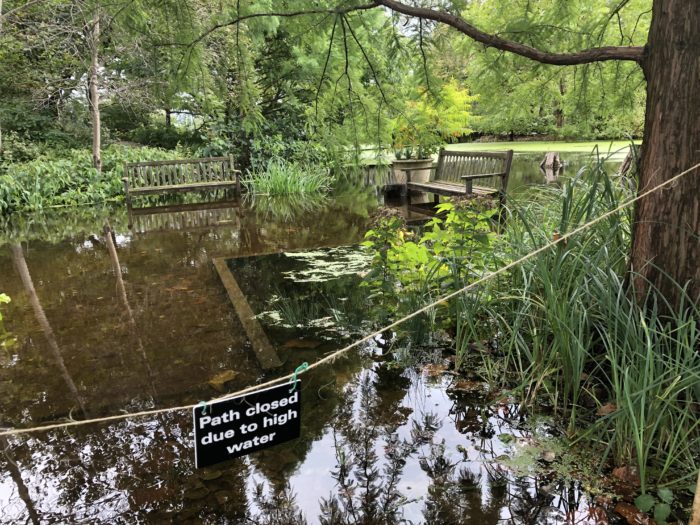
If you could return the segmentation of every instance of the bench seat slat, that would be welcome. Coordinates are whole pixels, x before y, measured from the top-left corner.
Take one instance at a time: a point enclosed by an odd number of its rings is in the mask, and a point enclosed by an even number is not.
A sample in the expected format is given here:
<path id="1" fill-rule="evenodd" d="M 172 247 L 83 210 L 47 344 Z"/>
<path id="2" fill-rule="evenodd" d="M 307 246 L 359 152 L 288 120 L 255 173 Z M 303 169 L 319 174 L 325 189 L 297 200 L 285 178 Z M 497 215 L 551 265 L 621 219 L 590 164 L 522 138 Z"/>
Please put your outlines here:
<path id="1" fill-rule="evenodd" d="M 407 188 L 431 193 L 437 193 L 443 195 L 467 195 L 465 184 L 457 184 L 448 182 L 434 181 L 433 182 L 423 183 L 408 183 Z M 483 196 L 491 196 L 496 195 L 500 192 L 498 189 L 478 186 L 472 186 L 472 193 Z"/>
<path id="2" fill-rule="evenodd" d="M 191 183 L 163 186 L 147 186 L 135 188 L 130 188 L 129 193 L 133 195 L 142 195 L 164 193 L 183 191 L 204 190 L 231 187 L 236 187 L 237 184 L 235 180 L 229 181 L 220 181 L 197 183 Z"/>

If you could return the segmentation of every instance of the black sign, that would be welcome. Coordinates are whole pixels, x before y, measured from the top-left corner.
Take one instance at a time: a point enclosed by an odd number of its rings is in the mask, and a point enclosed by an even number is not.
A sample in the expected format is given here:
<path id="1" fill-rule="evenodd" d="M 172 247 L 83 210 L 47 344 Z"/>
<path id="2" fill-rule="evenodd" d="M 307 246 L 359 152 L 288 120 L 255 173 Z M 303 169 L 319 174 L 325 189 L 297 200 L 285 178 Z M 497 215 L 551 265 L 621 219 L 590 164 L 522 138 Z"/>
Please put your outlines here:
<path id="1" fill-rule="evenodd" d="M 300 417 L 301 413 L 300 392 L 300 380 L 297 380 L 296 387 L 291 393 L 291 385 L 288 383 L 225 400 L 214 402 L 206 406 L 198 406 L 193 409 L 196 468 L 202 468 L 297 438 L 300 434 Z"/>

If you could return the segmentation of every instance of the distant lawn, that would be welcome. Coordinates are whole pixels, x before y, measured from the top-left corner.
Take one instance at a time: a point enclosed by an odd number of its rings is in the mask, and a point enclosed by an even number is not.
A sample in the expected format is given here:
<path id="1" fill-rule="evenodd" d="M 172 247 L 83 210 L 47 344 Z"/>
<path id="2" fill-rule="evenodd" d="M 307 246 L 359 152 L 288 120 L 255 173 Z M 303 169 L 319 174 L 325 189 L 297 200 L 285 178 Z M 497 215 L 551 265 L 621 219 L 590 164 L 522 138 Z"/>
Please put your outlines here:
<path id="1" fill-rule="evenodd" d="M 511 142 L 481 142 L 458 144 L 451 144 L 445 147 L 450 150 L 469 151 L 500 151 L 509 149 L 513 149 L 516 153 L 542 153 L 552 151 L 562 153 L 591 153 L 596 145 L 597 145 L 601 154 L 614 153 L 617 155 L 626 155 L 629 145 L 629 141 L 606 141 L 574 142 L 540 141 L 515 141 Z M 635 142 L 639 144 L 640 140 Z"/>

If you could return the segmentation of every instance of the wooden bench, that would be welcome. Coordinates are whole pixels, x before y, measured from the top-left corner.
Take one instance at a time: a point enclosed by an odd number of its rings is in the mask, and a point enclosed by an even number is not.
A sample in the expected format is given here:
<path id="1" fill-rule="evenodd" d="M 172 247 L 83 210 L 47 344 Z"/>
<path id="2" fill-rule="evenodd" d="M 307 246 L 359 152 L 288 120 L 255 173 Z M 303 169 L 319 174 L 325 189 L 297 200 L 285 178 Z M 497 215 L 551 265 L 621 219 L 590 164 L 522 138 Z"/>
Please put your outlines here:
<path id="1" fill-rule="evenodd" d="M 234 168 L 233 158 L 229 156 L 182 160 L 152 161 L 125 164 L 123 180 L 127 202 L 130 204 L 132 196 L 159 194 L 174 192 L 197 191 L 202 191 L 226 188 L 234 188 L 240 194 L 240 171 Z"/>
<path id="2" fill-rule="evenodd" d="M 424 168 L 413 168 L 405 169 L 407 193 L 410 199 L 410 190 L 430 193 L 434 194 L 434 201 L 438 204 L 440 195 L 454 196 L 473 195 L 499 198 L 499 203 L 504 204 L 510 170 L 512 162 L 513 150 L 509 150 L 502 152 L 471 152 L 449 151 L 441 149 L 439 153 L 437 165 L 429 169 L 434 173 L 429 182 L 411 182 L 411 172 L 426 169 Z"/>

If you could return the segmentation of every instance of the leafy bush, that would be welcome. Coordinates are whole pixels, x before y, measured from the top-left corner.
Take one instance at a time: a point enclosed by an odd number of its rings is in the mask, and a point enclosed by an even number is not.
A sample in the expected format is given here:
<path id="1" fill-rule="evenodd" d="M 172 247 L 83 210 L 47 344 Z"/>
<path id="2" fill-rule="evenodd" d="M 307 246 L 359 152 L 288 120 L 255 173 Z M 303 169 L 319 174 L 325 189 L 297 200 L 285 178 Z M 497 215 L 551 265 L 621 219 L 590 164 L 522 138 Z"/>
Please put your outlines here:
<path id="1" fill-rule="evenodd" d="M 497 216 L 498 210 L 490 199 L 467 198 L 440 204 L 438 210 L 445 218 L 436 218 L 426 225 L 426 229 L 420 238 L 406 228 L 402 219 L 395 214 L 385 213 L 379 216 L 373 228 L 367 232 L 363 245 L 374 254 L 372 267 L 363 284 L 373 290 L 372 297 L 379 298 L 377 315 L 381 318 L 400 317 L 420 308 L 449 289 L 456 289 L 487 271 L 495 269 L 498 263 L 495 247 L 498 238 L 493 229 L 493 219 Z M 414 339 L 420 342 L 429 334 L 424 322 L 419 319 L 408 328 Z M 441 320 L 444 325 L 453 324 L 454 312 L 442 312 Z M 430 312 L 423 319 L 434 325 L 436 312 Z"/>
<path id="2" fill-rule="evenodd" d="M 70 150 L 60 155 L 54 152 L 45 154 L 34 160 L 21 163 L 10 164 L 0 176 L 0 213 L 4 214 L 20 210 L 36 210 L 56 206 L 82 205 L 121 199 L 123 195 L 123 187 L 121 179 L 123 175 L 123 164 L 129 162 L 173 159 L 178 157 L 178 153 L 150 148 L 131 148 L 120 146 L 110 146 L 102 151 L 103 168 L 100 174 L 92 166 L 91 154 L 89 150 Z"/>
<path id="3" fill-rule="evenodd" d="M 282 195 L 327 192 L 330 188 L 332 180 L 327 169 L 314 165 L 305 165 L 280 159 L 272 159 L 267 164 L 266 168 L 253 171 L 244 182 L 250 193 L 274 195 Z"/>
<path id="4" fill-rule="evenodd" d="M 0 175 L 12 162 L 23 162 L 37 158 L 42 154 L 43 150 L 42 146 L 31 140 L 28 134 L 11 131 L 7 132 L 3 132 L 2 141 L 2 149 L 0 152 Z"/>
<path id="5" fill-rule="evenodd" d="M 469 110 L 475 98 L 469 95 L 467 90 L 459 87 L 456 81 L 449 81 L 442 86 L 434 101 L 432 94 L 422 91 L 414 90 L 409 96 L 406 106 L 406 111 L 391 123 L 393 142 L 394 149 L 404 158 L 427 158 L 446 142 L 452 141 L 471 132 L 468 126 L 470 118 Z"/>
<path id="6" fill-rule="evenodd" d="M 166 126 L 163 124 L 153 124 L 149 125 L 142 125 L 130 131 L 126 136 L 131 140 L 140 144 L 152 147 L 174 150 L 179 146 L 196 146 L 200 143 L 200 139 L 195 133 L 177 126 Z M 223 152 L 217 152 L 222 156 Z"/>
<path id="7" fill-rule="evenodd" d="M 293 163 L 306 166 L 313 165 L 328 168 L 334 163 L 332 157 L 324 146 L 316 142 L 296 140 L 285 140 L 281 134 L 262 137 L 254 140 L 251 145 L 250 157 L 251 169 L 258 170 L 265 167 L 271 158 L 284 159 Z"/>

